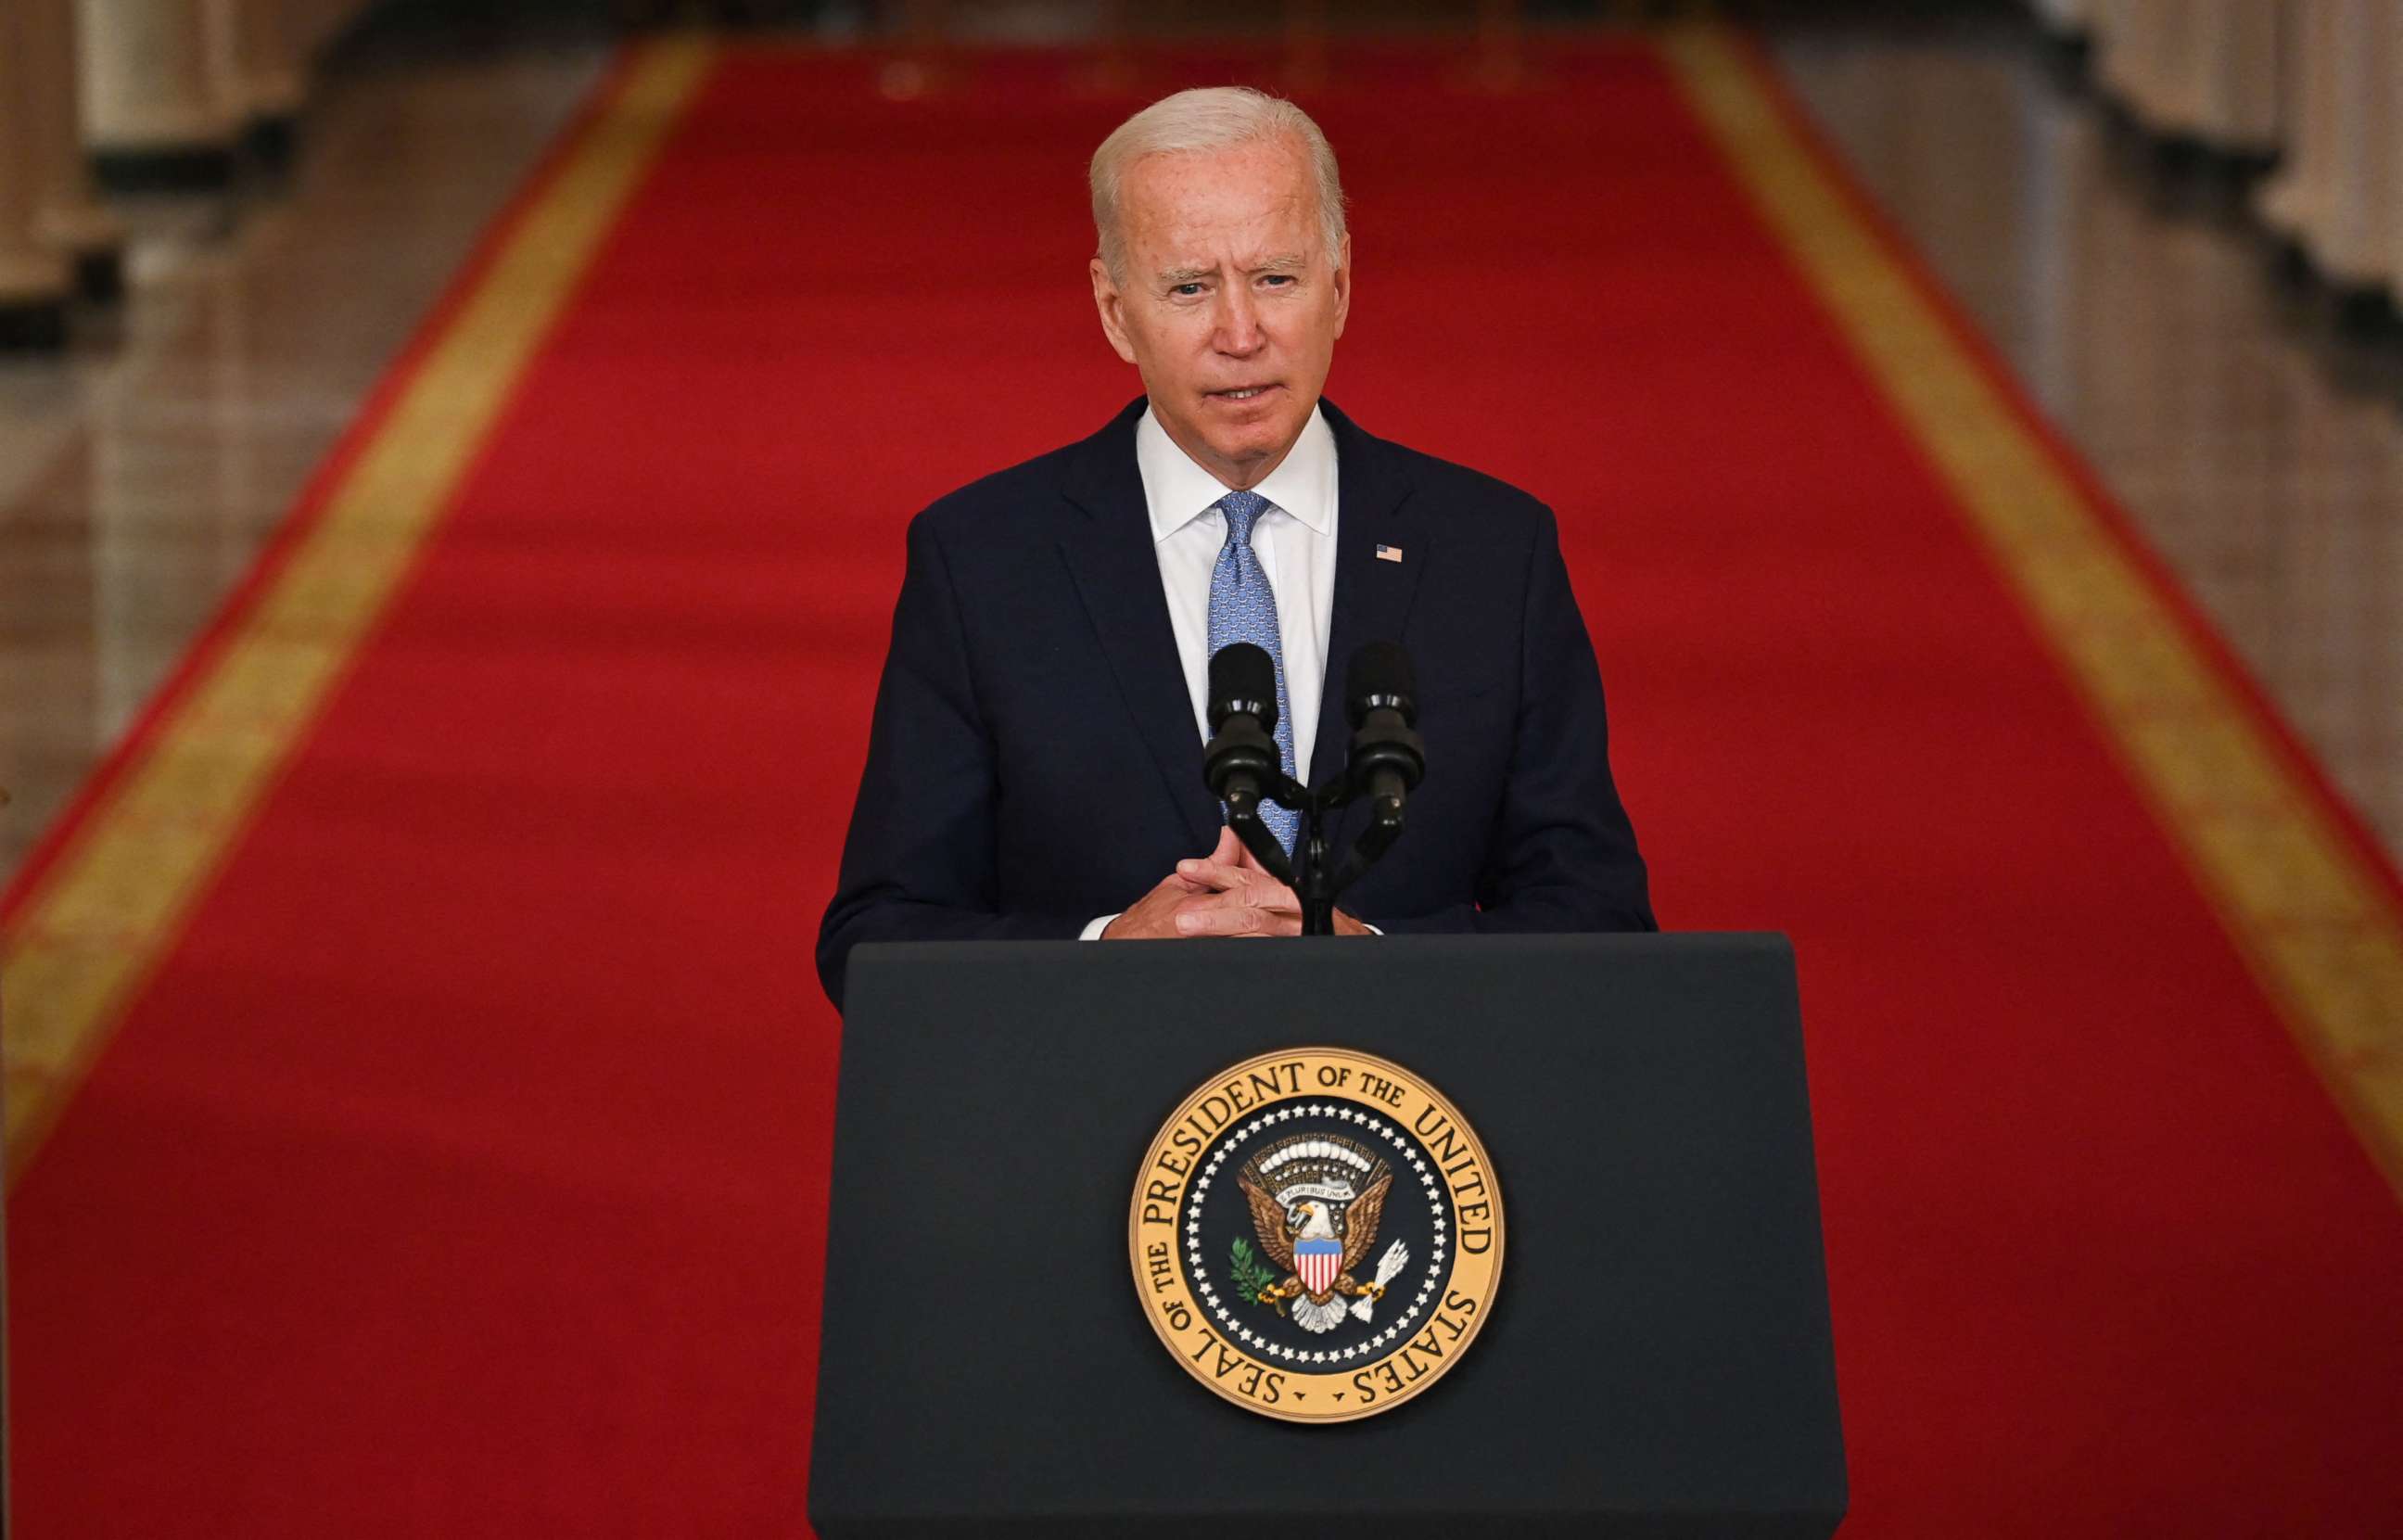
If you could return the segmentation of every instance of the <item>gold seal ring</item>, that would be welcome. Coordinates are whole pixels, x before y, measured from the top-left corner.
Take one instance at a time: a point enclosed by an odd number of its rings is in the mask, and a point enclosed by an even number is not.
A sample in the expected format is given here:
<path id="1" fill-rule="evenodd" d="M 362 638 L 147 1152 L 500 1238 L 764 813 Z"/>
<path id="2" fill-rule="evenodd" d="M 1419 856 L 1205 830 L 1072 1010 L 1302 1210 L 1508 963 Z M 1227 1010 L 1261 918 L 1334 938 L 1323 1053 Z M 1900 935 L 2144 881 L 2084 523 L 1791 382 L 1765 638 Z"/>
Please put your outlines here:
<path id="1" fill-rule="evenodd" d="M 1363 1051 L 1315 1046 L 1260 1054 L 1205 1080 L 1163 1122 L 1138 1172 L 1129 1216 L 1129 1261 L 1146 1320 L 1185 1370 L 1222 1397 L 1260 1415 L 1303 1423 L 1342 1422 L 1388 1411 L 1421 1394 L 1462 1360 L 1491 1311 L 1504 1254 L 1505 1221 L 1499 1183 L 1481 1143 L 1452 1103 L 1413 1071 Z"/>

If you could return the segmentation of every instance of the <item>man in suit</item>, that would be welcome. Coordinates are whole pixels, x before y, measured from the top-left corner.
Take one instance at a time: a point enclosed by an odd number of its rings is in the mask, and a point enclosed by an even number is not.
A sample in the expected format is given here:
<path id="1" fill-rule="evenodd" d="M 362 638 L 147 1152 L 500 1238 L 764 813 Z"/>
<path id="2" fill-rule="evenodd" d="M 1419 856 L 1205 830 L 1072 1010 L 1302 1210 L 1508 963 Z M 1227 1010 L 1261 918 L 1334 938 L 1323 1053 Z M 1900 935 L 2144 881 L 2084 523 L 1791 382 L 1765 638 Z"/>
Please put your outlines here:
<path id="1" fill-rule="evenodd" d="M 1146 394 L 1093 437 L 960 489 L 917 517 L 838 890 L 822 926 L 817 964 L 838 1005 L 849 949 L 873 939 L 1286 936 L 1300 930 L 1299 903 L 1235 841 L 1200 775 L 1208 659 L 1236 640 L 1258 644 L 1277 661 L 1279 746 L 1286 770 L 1306 782 L 1341 765 L 1343 659 L 1370 640 L 1400 641 L 1416 661 L 1427 769 L 1397 846 L 1343 895 L 1340 933 L 1651 930 L 1646 870 L 1609 770 L 1603 688 L 1547 507 L 1507 484 L 1368 435 L 1320 395 L 1351 298 L 1352 257 L 1334 158 L 1318 128 L 1293 104 L 1241 89 L 1184 91 L 1137 114 L 1103 143 L 1090 170 L 1099 251 L 1089 271 L 1104 335 L 1141 376 Z M 1294 818 L 1264 804 L 1271 826 L 1291 848 Z"/>

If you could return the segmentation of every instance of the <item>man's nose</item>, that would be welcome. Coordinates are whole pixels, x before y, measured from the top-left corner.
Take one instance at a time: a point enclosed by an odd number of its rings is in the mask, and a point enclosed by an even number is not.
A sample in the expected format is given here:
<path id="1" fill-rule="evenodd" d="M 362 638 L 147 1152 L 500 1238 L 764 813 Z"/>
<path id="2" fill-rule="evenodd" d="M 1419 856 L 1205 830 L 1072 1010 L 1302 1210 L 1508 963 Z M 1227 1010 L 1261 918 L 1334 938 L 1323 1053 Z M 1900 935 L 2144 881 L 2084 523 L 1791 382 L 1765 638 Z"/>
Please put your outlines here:
<path id="1" fill-rule="evenodd" d="M 1239 284 L 1223 290 L 1215 341 L 1218 351 L 1240 356 L 1257 351 L 1264 340 L 1257 306 L 1249 291 Z"/>

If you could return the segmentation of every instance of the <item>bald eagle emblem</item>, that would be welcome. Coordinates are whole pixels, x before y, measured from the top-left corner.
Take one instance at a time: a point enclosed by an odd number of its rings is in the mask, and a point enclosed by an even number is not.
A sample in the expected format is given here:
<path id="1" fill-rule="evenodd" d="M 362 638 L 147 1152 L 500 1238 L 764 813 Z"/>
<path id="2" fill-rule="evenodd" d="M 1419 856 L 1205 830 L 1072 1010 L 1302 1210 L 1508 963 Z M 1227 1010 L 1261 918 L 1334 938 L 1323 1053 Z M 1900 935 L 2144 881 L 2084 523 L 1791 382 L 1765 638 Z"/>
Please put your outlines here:
<path id="1" fill-rule="evenodd" d="M 1274 1310 L 1313 1333 L 1330 1332 L 1348 1316 L 1368 1323 L 1387 1284 L 1409 1262 L 1409 1249 L 1397 1240 L 1387 1247 L 1368 1283 L 1354 1277 L 1370 1254 L 1393 1174 L 1381 1156 L 1346 1137 L 1303 1133 L 1265 1145 L 1238 1172 L 1266 1266 L 1238 1239 L 1234 1270 L 1256 1303 Z"/>

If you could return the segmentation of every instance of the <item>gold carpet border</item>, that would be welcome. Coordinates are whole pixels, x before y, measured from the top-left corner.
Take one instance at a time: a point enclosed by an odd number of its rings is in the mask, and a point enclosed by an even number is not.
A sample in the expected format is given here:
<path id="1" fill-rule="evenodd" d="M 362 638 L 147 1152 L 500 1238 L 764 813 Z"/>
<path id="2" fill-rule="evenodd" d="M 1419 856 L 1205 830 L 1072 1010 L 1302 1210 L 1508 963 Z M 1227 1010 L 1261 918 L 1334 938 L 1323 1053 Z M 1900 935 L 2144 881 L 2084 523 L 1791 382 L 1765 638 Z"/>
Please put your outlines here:
<path id="1" fill-rule="evenodd" d="M 318 717 L 443 515 L 593 257 L 708 71 L 714 49 L 701 37 L 659 40 L 632 54 L 574 146 L 516 220 L 484 273 L 421 357 L 383 420 L 353 460 L 265 592 L 240 620 L 206 673 L 170 707 L 112 788 L 93 808 L 0 936 L 0 1005 L 5 1005 L 6 1133 L 9 1173 L 21 1173 L 132 1000 L 181 935 L 185 921 Z"/>
<path id="2" fill-rule="evenodd" d="M 2079 690 L 2260 983 L 2393 1183 L 2403 1193 L 2403 917 L 2381 874 L 2242 694 L 2199 647 L 2172 607 L 2042 440 L 2025 423 L 1785 118 L 1736 39 L 1714 27 L 1670 33 L 1660 44 L 1689 103 L 1896 411 L 1910 430 Z"/>

